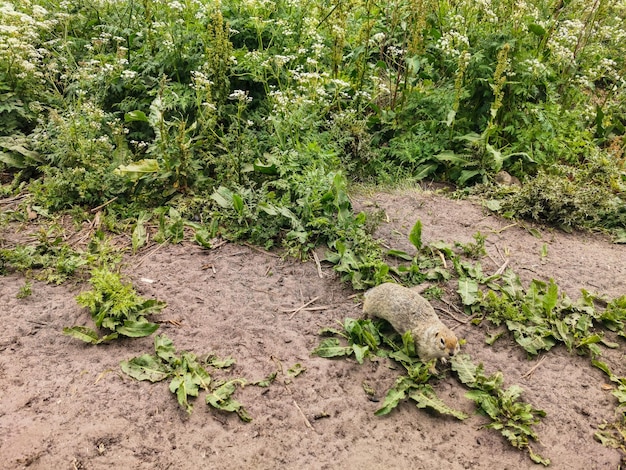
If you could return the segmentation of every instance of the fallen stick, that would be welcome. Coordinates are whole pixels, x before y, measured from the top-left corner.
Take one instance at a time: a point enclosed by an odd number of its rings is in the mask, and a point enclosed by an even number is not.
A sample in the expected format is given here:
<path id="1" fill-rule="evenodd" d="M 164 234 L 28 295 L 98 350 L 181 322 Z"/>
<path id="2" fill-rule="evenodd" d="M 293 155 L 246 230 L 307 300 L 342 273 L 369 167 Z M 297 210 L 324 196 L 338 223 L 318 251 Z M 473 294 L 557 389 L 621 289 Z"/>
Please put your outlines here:
<path id="1" fill-rule="evenodd" d="M 292 313 L 289 317 L 289 319 L 292 319 L 298 312 L 307 307 L 311 304 L 319 299 L 319 296 L 304 304 L 300 307 L 293 311 Z"/>
<path id="2" fill-rule="evenodd" d="M 324 310 L 329 308 L 329 306 L 320 306 L 316 307 L 309 307 L 299 308 L 298 311 L 313 311 Z M 285 313 L 293 312 L 293 309 L 281 309 L 282 312 Z M 261 291 L 259 292 L 263 292 L 265 291 Z"/>
<path id="3" fill-rule="evenodd" d="M 531 376 L 539 366 L 543 363 L 546 358 L 545 354 L 531 369 L 521 376 L 521 378 L 527 378 Z"/>
<path id="4" fill-rule="evenodd" d="M 310 422 L 300 407 L 294 399 L 293 402 L 296 407 L 304 420 L 307 427 L 311 429 L 314 429 Z"/>

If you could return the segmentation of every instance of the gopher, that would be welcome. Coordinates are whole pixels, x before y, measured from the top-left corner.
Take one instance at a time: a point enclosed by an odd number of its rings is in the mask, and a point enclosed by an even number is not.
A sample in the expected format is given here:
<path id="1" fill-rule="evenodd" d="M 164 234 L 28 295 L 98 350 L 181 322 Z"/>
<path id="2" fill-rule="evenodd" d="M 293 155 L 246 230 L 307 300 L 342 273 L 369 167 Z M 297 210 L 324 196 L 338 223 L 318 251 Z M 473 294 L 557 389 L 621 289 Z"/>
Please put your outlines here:
<path id="1" fill-rule="evenodd" d="M 403 334 L 407 331 L 411 331 L 418 356 L 422 362 L 428 362 L 434 359 L 439 359 L 444 363 L 458 352 L 460 347 L 456 335 L 448 327 L 443 324 L 428 301 L 413 290 L 394 283 L 384 283 L 367 291 L 364 298 L 363 313 L 366 318 L 377 317 L 388 321 L 398 333 Z M 436 373 L 435 364 L 431 368 L 431 372 Z"/>

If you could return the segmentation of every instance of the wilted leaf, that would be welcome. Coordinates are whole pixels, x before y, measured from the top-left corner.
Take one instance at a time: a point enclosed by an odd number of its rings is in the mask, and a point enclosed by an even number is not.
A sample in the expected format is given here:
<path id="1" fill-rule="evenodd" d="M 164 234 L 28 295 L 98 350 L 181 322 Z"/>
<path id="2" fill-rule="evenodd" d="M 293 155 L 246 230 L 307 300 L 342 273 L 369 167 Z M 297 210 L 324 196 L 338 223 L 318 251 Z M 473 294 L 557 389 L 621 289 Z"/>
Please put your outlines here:
<path id="1" fill-rule="evenodd" d="M 241 385 L 246 382 L 241 379 L 235 379 L 227 382 L 218 387 L 211 393 L 206 395 L 206 403 L 219 410 L 231 412 L 236 412 L 243 421 L 249 422 L 251 419 L 241 404 L 232 398 L 233 393 L 236 391 L 236 386 L 237 384 Z"/>
<path id="2" fill-rule="evenodd" d="M 224 359 L 221 359 L 216 356 L 210 356 L 205 360 L 206 364 L 211 366 L 215 368 L 222 369 L 227 368 L 231 366 L 237 362 L 232 358 L 228 357 Z"/>
<path id="3" fill-rule="evenodd" d="M 144 354 L 144 355 L 134 358 L 128 361 L 122 361 L 120 365 L 123 372 L 137 380 L 148 380 L 152 382 L 156 382 L 161 381 L 168 377 L 171 373 L 171 369 L 157 357 L 149 354 Z"/>
<path id="4" fill-rule="evenodd" d="M 388 391 L 382 406 L 380 409 L 376 410 L 375 415 L 378 416 L 386 415 L 396 407 L 400 401 L 406 398 L 408 390 L 414 386 L 413 382 L 407 377 L 400 377 L 397 381 L 395 386 Z"/>
<path id="5" fill-rule="evenodd" d="M 299 363 L 297 363 L 290 367 L 287 371 L 287 375 L 288 375 L 295 378 L 307 370 Z"/>
<path id="6" fill-rule="evenodd" d="M 319 346 L 312 351 L 312 353 L 320 357 L 327 358 L 350 355 L 353 351 L 352 347 L 341 346 L 339 340 L 336 338 L 329 338 L 322 341 Z"/>
<path id="7" fill-rule="evenodd" d="M 476 379 L 477 366 L 471 362 L 470 356 L 466 354 L 457 354 L 450 359 L 451 369 L 456 372 L 459 379 L 462 383 L 471 387 L 476 383 L 477 377 Z"/>
<path id="8" fill-rule="evenodd" d="M 118 334 L 115 332 L 100 338 L 97 333 L 93 330 L 87 327 L 81 326 L 75 326 L 73 327 L 67 327 L 62 330 L 64 334 L 75 338 L 95 345 L 115 339 L 118 337 Z"/>
<path id="9" fill-rule="evenodd" d="M 442 414 L 454 416 L 456 419 L 463 420 L 469 417 L 464 413 L 454 409 L 445 404 L 442 400 L 437 397 L 431 387 L 427 386 L 422 386 L 418 391 L 410 394 L 408 397 L 415 401 L 418 408 L 430 408 Z"/>
<path id="10" fill-rule="evenodd" d="M 156 335 L 154 341 L 155 351 L 157 356 L 167 363 L 173 363 L 174 358 L 176 352 L 172 341 L 167 336 L 163 335 Z"/>
<path id="11" fill-rule="evenodd" d="M 264 379 L 254 382 L 250 384 L 255 385 L 261 387 L 268 387 L 275 379 L 277 375 L 277 371 L 275 371 L 270 374 Z"/>

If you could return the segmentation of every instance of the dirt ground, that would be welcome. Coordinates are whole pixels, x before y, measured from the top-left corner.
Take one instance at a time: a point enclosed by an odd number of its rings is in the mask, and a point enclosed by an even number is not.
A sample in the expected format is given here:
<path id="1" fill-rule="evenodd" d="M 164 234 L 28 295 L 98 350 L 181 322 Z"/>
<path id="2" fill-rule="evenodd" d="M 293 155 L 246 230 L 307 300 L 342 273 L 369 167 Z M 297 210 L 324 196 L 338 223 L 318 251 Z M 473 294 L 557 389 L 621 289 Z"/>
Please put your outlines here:
<path id="1" fill-rule="evenodd" d="M 190 416 L 178 406 L 166 383 L 137 382 L 121 373 L 120 361 L 153 351 L 153 337 L 119 341 L 93 348 L 61 334 L 63 326 L 92 325 L 88 312 L 77 305 L 73 297 L 86 286 L 33 284 L 31 297 L 15 298 L 25 279 L 17 273 L 0 278 L 0 468 L 61 469 L 191 469 L 195 468 L 284 469 L 516 469 L 537 468 L 525 453 L 512 448 L 497 432 L 480 427 L 487 422 L 464 395 L 466 390 L 446 371 L 432 386 L 446 403 L 472 416 L 463 422 L 424 411 L 407 402 L 383 418 L 373 414 L 382 403 L 369 400 L 362 385 L 369 384 L 381 400 L 400 372 L 387 360 L 366 361 L 362 366 L 351 360 L 329 360 L 310 355 L 319 342 L 318 330 L 359 314 L 359 297 L 322 263 L 322 278 L 314 262 L 300 263 L 242 245 L 226 244 L 210 251 L 188 243 L 164 246 L 146 258 L 151 248 L 126 260 L 124 273 L 142 295 L 168 302 L 160 318 L 160 333 L 170 337 L 178 349 L 236 359 L 231 371 L 217 371 L 216 377 L 243 377 L 256 381 L 277 370 L 283 372 L 268 389 L 249 385 L 235 394 L 254 420 L 245 424 L 237 416 L 209 409 L 201 393 Z M 581 288 L 615 297 L 626 293 L 626 246 L 612 244 L 604 236 L 578 233 L 570 234 L 538 227 L 542 238 L 535 238 L 527 226 L 487 214 L 476 202 L 451 200 L 428 192 L 406 191 L 354 197 L 356 207 L 370 212 L 383 210 L 386 214 L 377 234 L 390 247 L 411 250 L 407 235 L 417 219 L 422 220 L 424 241 L 470 242 L 477 230 L 486 235 L 488 256 L 482 260 L 484 272 L 494 273 L 506 259 L 525 281 L 554 278 L 567 294 L 576 298 Z M 554 348 L 530 376 L 524 376 L 544 356 L 531 359 L 508 337 L 486 346 L 487 326 L 463 325 L 441 312 L 442 320 L 468 341 L 463 349 L 489 373 L 502 370 L 506 386 L 518 384 L 524 389 L 523 399 L 548 414 L 536 428 L 541 440 L 532 449 L 551 460 L 554 469 L 617 469 L 625 463 L 619 452 L 602 446 L 592 438 L 600 423 L 614 421 L 616 400 L 610 393 L 604 373 L 590 366 L 588 358 L 571 355 L 562 347 Z M 617 350 L 607 350 L 603 359 L 620 376 L 626 375 L 625 342 Z M 298 363 L 307 370 L 291 379 L 286 370 Z M 4 232 L 0 236 L 6 247 L 16 235 Z M 316 310 L 295 310 L 309 301 Z M 548 245 L 548 259 L 540 257 L 543 244 Z M 447 301 L 458 303 L 452 288 Z"/>

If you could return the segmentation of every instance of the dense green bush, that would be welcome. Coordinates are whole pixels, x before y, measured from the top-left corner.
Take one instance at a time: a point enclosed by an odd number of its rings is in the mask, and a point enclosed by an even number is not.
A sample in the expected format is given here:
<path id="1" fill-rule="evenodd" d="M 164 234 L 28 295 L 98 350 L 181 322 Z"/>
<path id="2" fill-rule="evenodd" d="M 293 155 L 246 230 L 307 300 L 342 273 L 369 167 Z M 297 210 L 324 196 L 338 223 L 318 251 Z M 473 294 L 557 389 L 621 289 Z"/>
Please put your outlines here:
<path id="1" fill-rule="evenodd" d="M 616 0 L 553 2 L 395 0 L 382 4 L 361 0 L 327 4 L 305 0 L 228 0 L 219 2 L 144 0 L 5 0 L 0 3 L 0 155 L 1 168 L 28 182 L 37 204 L 56 210 L 79 205 L 92 208 L 115 200 L 109 207 L 131 217 L 138 209 L 177 206 L 184 217 L 201 221 L 216 231 L 270 245 L 283 242 L 296 251 L 306 251 L 316 244 L 363 236 L 361 218 L 339 216 L 350 209 L 349 200 L 337 204 L 339 178 L 343 189 L 350 180 L 386 183 L 433 178 L 465 185 L 488 182 L 503 168 L 524 180 L 524 189 L 503 203 L 510 213 L 562 225 L 622 227 L 623 223 L 625 58 L 624 5 Z M 585 177 L 603 158 L 605 179 Z"/>

